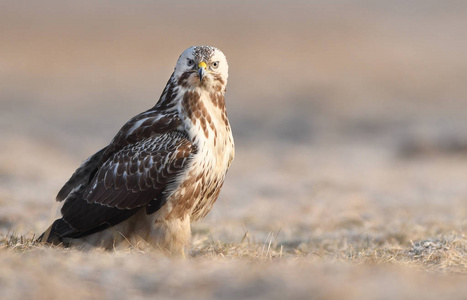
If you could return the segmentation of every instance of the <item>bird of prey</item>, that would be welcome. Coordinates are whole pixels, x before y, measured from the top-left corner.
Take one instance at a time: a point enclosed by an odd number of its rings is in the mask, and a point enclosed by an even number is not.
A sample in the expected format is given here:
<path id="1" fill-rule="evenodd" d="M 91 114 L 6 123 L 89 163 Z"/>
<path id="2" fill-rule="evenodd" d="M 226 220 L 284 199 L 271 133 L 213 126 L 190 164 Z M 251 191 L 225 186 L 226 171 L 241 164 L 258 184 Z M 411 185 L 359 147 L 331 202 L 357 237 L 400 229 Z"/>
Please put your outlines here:
<path id="1" fill-rule="evenodd" d="M 183 255 L 191 236 L 191 223 L 207 215 L 218 197 L 228 169 L 234 157 L 234 141 L 226 111 L 224 95 L 228 76 L 228 64 L 223 52 L 212 46 L 196 46 L 186 49 L 180 56 L 173 72 L 159 100 L 154 107 L 135 116 L 126 123 L 107 146 L 88 158 L 74 173 L 58 193 L 56 200 L 64 203 L 61 209 L 62 217 L 54 222 L 39 238 L 40 242 L 85 248 L 98 247 L 109 249 L 143 245 L 158 248 L 170 254 Z"/>

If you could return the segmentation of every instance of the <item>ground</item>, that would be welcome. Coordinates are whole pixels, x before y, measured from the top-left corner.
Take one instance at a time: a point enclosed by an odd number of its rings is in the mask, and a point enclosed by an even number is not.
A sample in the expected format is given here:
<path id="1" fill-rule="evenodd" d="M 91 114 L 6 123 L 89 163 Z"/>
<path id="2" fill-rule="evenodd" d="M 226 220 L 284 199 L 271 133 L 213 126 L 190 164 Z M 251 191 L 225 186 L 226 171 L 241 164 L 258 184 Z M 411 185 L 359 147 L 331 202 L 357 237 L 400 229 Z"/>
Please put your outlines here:
<path id="1" fill-rule="evenodd" d="M 71 8 L 52 1 L 50 6 L 8 4 L 0 12 L 0 230 L 0 295 L 2 299 L 160 298 L 323 299 L 465 299 L 467 292 L 467 85 L 467 42 L 464 37 L 466 7 L 458 2 L 394 1 L 389 6 L 377 1 L 294 2 L 286 7 L 275 1 L 267 7 L 259 3 L 238 6 L 226 1 L 215 9 L 206 2 L 196 6 L 185 3 L 187 10 L 180 15 L 179 6 L 120 2 L 112 8 L 86 0 Z M 80 251 L 34 244 L 34 240 L 59 214 L 59 204 L 54 203 L 55 194 L 82 161 L 105 145 L 130 117 L 154 105 L 181 51 L 191 45 L 202 43 L 220 47 L 229 59 L 230 71 L 226 100 L 236 143 L 236 156 L 217 203 L 208 217 L 193 226 L 193 240 L 185 260 L 169 258 L 157 252 L 125 251 Z M 208 16 L 212 22 L 201 22 L 198 16 Z M 180 23 L 162 27 L 172 22 L 175 15 Z"/>

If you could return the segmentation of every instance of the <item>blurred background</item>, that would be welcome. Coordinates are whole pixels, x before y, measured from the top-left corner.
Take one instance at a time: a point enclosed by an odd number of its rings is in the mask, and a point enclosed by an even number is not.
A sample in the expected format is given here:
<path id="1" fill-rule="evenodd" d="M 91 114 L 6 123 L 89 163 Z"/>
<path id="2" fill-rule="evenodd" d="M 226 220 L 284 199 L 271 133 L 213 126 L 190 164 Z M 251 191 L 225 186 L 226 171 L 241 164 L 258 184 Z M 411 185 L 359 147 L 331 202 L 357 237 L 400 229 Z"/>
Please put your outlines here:
<path id="1" fill-rule="evenodd" d="M 189 46 L 204 44 L 218 47 L 226 54 L 230 67 L 226 99 L 236 144 L 236 156 L 220 197 L 209 216 L 195 227 L 195 233 L 230 242 L 240 242 L 246 230 L 259 238 L 280 232 L 279 240 L 292 245 L 318 237 L 323 239 L 344 234 L 347 240 L 364 235 L 376 240 L 393 234 L 391 226 L 408 229 L 405 237 L 396 237 L 405 242 L 418 237 L 417 232 L 457 230 L 465 233 L 467 209 L 467 5 L 465 1 L 388 1 L 348 0 L 234 1 L 93 1 L 0 1 L 0 233 L 40 234 L 57 215 L 59 207 L 54 202 L 56 193 L 82 161 L 108 143 L 126 121 L 156 103 L 181 52 Z"/>

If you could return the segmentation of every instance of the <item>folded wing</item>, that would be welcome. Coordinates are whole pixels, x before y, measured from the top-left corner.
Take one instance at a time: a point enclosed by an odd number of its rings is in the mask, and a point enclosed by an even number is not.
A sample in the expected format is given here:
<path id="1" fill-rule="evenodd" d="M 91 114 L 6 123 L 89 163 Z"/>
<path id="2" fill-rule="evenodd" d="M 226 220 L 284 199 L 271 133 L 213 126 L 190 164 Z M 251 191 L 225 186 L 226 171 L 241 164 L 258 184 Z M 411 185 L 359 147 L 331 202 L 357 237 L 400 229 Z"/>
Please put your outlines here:
<path id="1" fill-rule="evenodd" d="M 69 232 L 68 236 L 72 237 L 81 236 L 85 233 L 93 233 L 117 224 L 130 217 L 140 208 L 145 207 L 148 214 L 156 211 L 166 202 L 166 195 L 170 193 L 171 184 L 175 182 L 186 167 L 192 155 L 197 151 L 187 138 L 185 133 L 178 131 L 170 131 L 170 132 L 153 136 L 122 148 L 107 159 L 95 173 L 88 185 L 82 186 L 69 194 L 62 208 L 62 218 L 71 228 L 73 232 Z"/>

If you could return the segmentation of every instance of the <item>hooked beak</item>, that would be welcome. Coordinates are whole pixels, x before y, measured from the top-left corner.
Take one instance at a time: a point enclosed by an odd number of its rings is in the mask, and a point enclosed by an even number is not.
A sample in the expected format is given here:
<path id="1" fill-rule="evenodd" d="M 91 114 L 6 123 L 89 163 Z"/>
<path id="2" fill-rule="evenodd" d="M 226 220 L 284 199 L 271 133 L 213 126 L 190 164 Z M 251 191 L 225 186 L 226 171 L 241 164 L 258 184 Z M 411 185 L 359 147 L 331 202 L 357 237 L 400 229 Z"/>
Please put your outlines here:
<path id="1" fill-rule="evenodd" d="M 199 67 L 198 72 L 200 80 L 201 83 L 204 76 L 205 76 L 207 72 L 206 71 L 206 63 L 204 62 L 200 62 L 198 66 Z"/>

